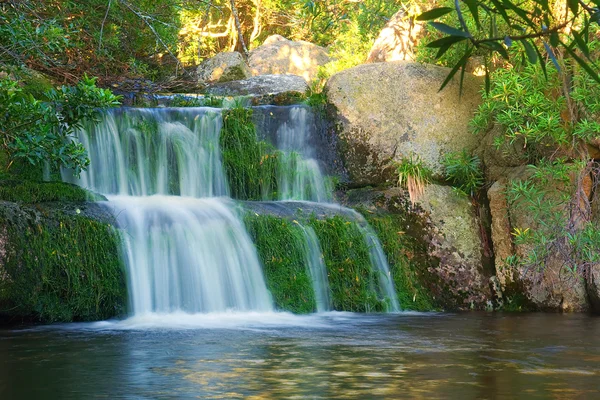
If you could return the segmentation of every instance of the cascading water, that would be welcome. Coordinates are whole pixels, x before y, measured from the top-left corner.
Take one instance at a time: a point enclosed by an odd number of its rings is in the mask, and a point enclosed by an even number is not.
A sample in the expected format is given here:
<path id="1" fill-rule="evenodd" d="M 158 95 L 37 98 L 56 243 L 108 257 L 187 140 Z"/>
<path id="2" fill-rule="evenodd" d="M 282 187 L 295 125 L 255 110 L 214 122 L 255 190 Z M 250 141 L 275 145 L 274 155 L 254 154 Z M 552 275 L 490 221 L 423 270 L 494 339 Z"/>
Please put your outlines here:
<path id="1" fill-rule="evenodd" d="M 272 301 L 266 286 L 254 245 L 228 199 L 212 197 L 226 195 L 228 191 L 219 148 L 219 136 L 222 122 L 219 110 L 204 108 L 182 109 L 127 109 L 108 112 L 101 123 L 88 131 L 82 130 L 78 136 L 89 151 L 91 166 L 76 183 L 108 195 L 110 208 L 126 232 L 124 239 L 132 310 L 135 315 L 181 311 L 189 313 L 235 311 L 272 311 Z M 65 172 L 64 179 L 74 180 Z"/>
<path id="2" fill-rule="evenodd" d="M 371 227 L 366 222 L 359 226 L 369 248 L 369 257 L 372 265 L 377 269 L 378 273 L 379 286 L 382 291 L 382 295 L 385 296 L 388 302 L 387 307 L 387 311 L 392 312 L 396 312 L 400 311 L 400 307 L 390 270 L 389 265 L 382 246 L 377 236 Z"/>
<path id="3" fill-rule="evenodd" d="M 75 179 L 64 173 L 62 178 L 106 194 L 114 194 L 136 196 L 145 196 L 155 194 L 168 194 L 195 197 L 223 196 L 229 194 L 223 169 L 219 146 L 219 138 L 222 122 L 220 110 L 209 108 L 172 108 L 170 109 L 122 109 L 108 112 L 99 124 L 80 131 L 78 138 L 88 150 L 91 163 L 87 171 L 83 172 L 80 179 Z"/>
<path id="4" fill-rule="evenodd" d="M 331 311 L 332 305 L 326 267 L 323 259 L 319 241 L 314 229 L 310 227 L 300 225 L 303 231 L 304 241 L 305 261 L 308 267 L 313 284 L 313 289 L 315 294 L 316 306 L 318 312 Z"/>
<path id="5" fill-rule="evenodd" d="M 209 108 L 165 108 L 161 109 L 120 109 L 106 113 L 102 123 L 79 132 L 79 139 L 89 151 L 91 167 L 76 180 L 65 170 L 62 178 L 107 195 L 111 209 L 126 233 L 124 240 L 132 310 L 135 315 L 178 312 L 199 313 L 228 311 L 269 311 L 273 309 L 271 297 L 267 289 L 256 250 L 230 199 L 226 197 L 229 193 L 222 163 L 219 142 L 222 119 L 220 110 Z M 316 150 L 310 136 L 314 130 L 308 129 L 314 118 L 309 108 L 300 106 L 288 108 L 288 117 L 276 127 L 274 142 L 285 154 L 278 180 L 279 200 L 300 200 L 330 203 L 333 197 L 316 159 Z M 312 227 L 302 226 L 304 240 L 305 262 L 311 276 L 318 312 L 332 310 L 331 295 L 319 240 Z M 359 214 L 344 208 L 343 213 L 350 214 L 357 220 L 369 249 L 371 265 L 379 271 L 379 294 L 388 301 L 388 311 L 398 311 L 399 307 L 388 265 L 379 240 Z M 320 204 L 329 207 L 343 209 L 335 204 Z"/>
<path id="6" fill-rule="evenodd" d="M 120 222 L 127 230 L 129 236 L 125 238 L 127 256 L 130 267 L 130 286 L 132 294 L 132 306 L 136 313 L 185 311 L 193 313 L 223 311 L 230 309 L 241 311 L 268 311 L 272 309 L 272 303 L 264 281 L 259 260 L 252 242 L 239 218 L 232 211 L 227 200 L 220 198 L 199 199 L 169 196 L 132 197 L 125 196 L 111 196 L 111 206 L 116 216 L 122 212 Z"/>
<path id="7" fill-rule="evenodd" d="M 283 123 L 276 127 L 268 127 L 275 132 L 274 138 L 271 132 L 262 132 L 267 136 L 271 136 L 270 140 L 284 153 L 281 162 L 277 180 L 278 186 L 278 200 L 305 200 L 319 202 L 332 202 L 332 191 L 320 168 L 317 158 L 312 136 L 315 132 L 314 125 L 314 116 L 310 108 L 305 106 L 293 106 L 284 108 L 287 112 Z"/>

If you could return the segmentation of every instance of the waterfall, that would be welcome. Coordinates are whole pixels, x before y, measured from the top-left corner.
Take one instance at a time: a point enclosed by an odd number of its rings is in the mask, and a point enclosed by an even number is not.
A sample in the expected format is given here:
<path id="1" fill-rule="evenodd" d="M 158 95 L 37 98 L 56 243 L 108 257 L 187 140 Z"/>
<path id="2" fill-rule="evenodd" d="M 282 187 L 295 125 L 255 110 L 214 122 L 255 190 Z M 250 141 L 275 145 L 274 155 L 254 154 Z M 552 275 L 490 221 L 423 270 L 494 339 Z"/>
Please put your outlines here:
<path id="1" fill-rule="evenodd" d="M 116 109 L 105 113 L 101 122 L 81 129 L 77 136 L 88 150 L 91 163 L 89 169 L 76 178 L 67 171 L 63 171 L 63 179 L 107 195 L 107 204 L 123 230 L 123 251 L 128 270 L 128 278 L 131 307 L 134 315 L 181 312 L 198 313 L 237 311 L 272 311 L 273 302 L 267 288 L 256 250 L 230 197 L 222 161 L 219 140 L 222 123 L 221 110 L 205 107 L 198 108 Z M 314 116 L 307 106 L 284 107 L 287 116 L 283 122 L 271 120 L 271 141 L 284 153 L 282 166 L 278 177 L 279 197 L 278 205 L 287 203 L 281 200 L 317 201 L 322 206 L 353 217 L 359 225 L 369 250 L 372 267 L 378 271 L 380 295 L 387 300 L 389 312 L 400 310 L 387 261 L 379 240 L 360 214 L 332 203 L 332 191 L 322 173 L 314 140 L 315 131 Z M 318 237 L 311 227 L 299 224 L 303 231 L 304 260 L 312 281 L 318 312 L 333 309 L 327 271 Z"/>
<path id="2" fill-rule="evenodd" d="M 220 110 L 206 108 L 166 109 L 121 109 L 108 111 L 99 125 L 79 131 L 79 139 L 88 149 L 91 165 L 77 180 L 67 171 L 63 171 L 63 178 L 108 195 L 110 207 L 124 231 L 124 252 L 127 266 L 131 307 L 134 315 L 182 311 L 190 313 L 230 311 L 272 311 L 272 300 L 265 283 L 255 248 L 230 200 L 220 197 L 229 194 L 220 155 L 219 138 L 222 122 Z"/>
<path id="3" fill-rule="evenodd" d="M 231 210 L 228 200 L 220 198 L 208 198 L 200 199 L 161 195 L 147 197 L 111 196 L 109 205 L 129 235 L 125 237 L 127 262 L 130 267 L 129 282 L 132 309 L 136 315 L 152 312 L 168 313 L 180 310 L 192 313 L 225 311 L 232 309 L 240 311 L 272 311 L 272 302 L 264 281 L 260 263 L 253 244 L 240 220 Z"/>
<path id="4" fill-rule="evenodd" d="M 207 197 L 228 195 L 228 191 L 219 148 L 219 138 L 222 122 L 220 110 L 208 108 L 172 108 L 170 109 L 124 109 L 108 111 L 101 122 L 79 131 L 78 139 L 87 148 L 91 163 L 88 169 L 82 173 L 80 179 L 73 178 L 66 171 L 62 178 L 105 194 L 113 194 L 137 196 L 146 196 L 154 194 L 167 194 L 197 197 Z"/>
<path id="5" fill-rule="evenodd" d="M 320 244 L 314 229 L 299 224 L 303 232 L 305 257 L 305 261 L 308 267 L 310 275 L 312 280 L 316 303 L 317 311 L 320 312 L 331 311 L 332 305 L 326 267 L 322 255 Z"/>
<path id="6" fill-rule="evenodd" d="M 359 226 L 365 240 L 369 248 L 369 257 L 372 265 L 376 268 L 378 273 L 379 287 L 382 292 L 381 294 L 387 299 L 387 312 L 396 312 L 400 311 L 400 307 L 387 259 L 381 243 L 373 230 L 366 222 Z"/>
<path id="7" fill-rule="evenodd" d="M 317 158 L 314 137 L 316 133 L 314 114 L 308 106 L 292 106 L 290 107 L 276 107 L 286 111 L 283 123 L 272 126 L 273 107 L 266 107 L 267 112 L 265 117 L 271 121 L 259 121 L 259 125 L 263 125 L 261 134 L 268 137 L 278 149 L 284 152 L 277 180 L 279 195 L 279 200 L 305 200 L 319 202 L 331 202 L 333 197 L 331 188 L 323 174 Z"/>

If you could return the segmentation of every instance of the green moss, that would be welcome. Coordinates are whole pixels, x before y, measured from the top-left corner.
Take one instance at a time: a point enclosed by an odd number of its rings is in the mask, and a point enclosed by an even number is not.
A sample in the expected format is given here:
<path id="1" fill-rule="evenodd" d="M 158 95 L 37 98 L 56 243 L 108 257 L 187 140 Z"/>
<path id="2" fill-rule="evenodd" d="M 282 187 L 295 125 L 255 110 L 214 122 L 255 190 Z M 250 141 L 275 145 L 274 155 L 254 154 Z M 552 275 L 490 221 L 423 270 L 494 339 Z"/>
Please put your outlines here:
<path id="1" fill-rule="evenodd" d="M 276 305 L 279 309 L 296 313 L 307 313 L 315 311 L 316 307 L 311 278 L 307 270 L 304 253 L 302 228 L 293 222 L 288 220 L 270 216 L 248 213 L 245 217 L 245 224 L 254 242 L 263 265 L 267 286 L 273 296 Z"/>
<path id="2" fill-rule="evenodd" d="M 4 201 L 28 203 L 36 203 L 58 201 L 71 201 L 75 202 L 82 201 L 96 201 L 107 200 L 102 196 L 88 191 L 75 185 L 61 182 L 38 182 L 26 181 L 6 180 L 0 182 L 0 200 Z"/>
<path id="3" fill-rule="evenodd" d="M 4 252 L 3 272 L 0 276 L 0 314 L 30 317 L 44 322 L 100 320 L 120 315 L 125 311 L 126 303 L 125 277 L 119 252 L 120 242 L 118 234 L 111 225 L 81 216 L 68 216 L 61 214 L 41 218 L 34 210 L 20 209 L 19 217 L 15 218 L 14 211 L 5 208 L 0 211 L 0 239 Z"/>
<path id="4" fill-rule="evenodd" d="M 223 126 L 220 137 L 220 143 L 225 171 L 228 179 L 232 197 L 241 200 L 250 200 L 273 199 L 277 198 L 277 172 L 280 167 L 280 158 L 283 154 L 267 142 L 258 140 L 252 118 L 252 109 L 232 108 L 223 112 Z"/>
<path id="5" fill-rule="evenodd" d="M 417 238 L 407 235 L 405 231 L 405 225 L 399 215 L 371 215 L 365 212 L 365 216 L 381 241 L 385 253 L 386 253 L 401 309 L 408 310 L 429 311 L 435 308 L 433 299 L 430 291 L 425 288 L 424 280 L 432 279 L 427 270 L 427 262 L 418 256 L 426 251 L 425 245 L 419 246 Z"/>
<path id="6" fill-rule="evenodd" d="M 369 312 L 384 311 L 385 307 L 384 299 L 378 298 L 377 291 L 378 279 L 371 266 L 368 247 L 362 233 L 356 223 L 348 221 L 341 217 L 337 216 L 323 220 L 312 219 L 310 223 L 319 239 L 328 273 L 329 284 L 332 294 L 333 306 L 335 310 L 342 311 Z"/>

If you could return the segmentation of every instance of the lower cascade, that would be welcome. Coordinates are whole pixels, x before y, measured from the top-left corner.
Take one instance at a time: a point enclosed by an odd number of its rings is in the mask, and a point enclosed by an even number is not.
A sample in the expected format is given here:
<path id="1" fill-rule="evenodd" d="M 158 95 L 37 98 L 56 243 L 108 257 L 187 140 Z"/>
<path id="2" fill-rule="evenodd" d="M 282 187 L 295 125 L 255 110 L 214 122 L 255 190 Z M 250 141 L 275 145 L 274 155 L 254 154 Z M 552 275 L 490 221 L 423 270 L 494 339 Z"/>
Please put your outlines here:
<path id="1" fill-rule="evenodd" d="M 228 200 L 220 198 L 193 198 L 159 195 L 147 197 L 111 196 L 109 206 L 118 217 L 120 225 L 125 227 L 128 235 L 125 239 L 131 303 L 135 314 L 143 314 L 153 312 L 163 313 L 182 311 L 191 313 L 206 312 L 221 312 L 229 310 L 244 311 L 272 311 L 272 302 L 264 281 L 256 251 L 242 223 L 232 210 Z"/>
<path id="2" fill-rule="evenodd" d="M 245 227 L 242 212 L 235 201 L 226 196 L 230 193 L 223 165 L 219 140 L 224 112 L 206 108 L 133 110 L 123 109 L 107 113 L 104 121 L 91 131 L 81 130 L 79 137 L 89 148 L 92 168 L 77 181 L 66 171 L 63 178 L 107 195 L 109 201 L 104 205 L 114 214 L 123 232 L 123 256 L 128 269 L 128 283 L 131 312 L 134 316 L 183 312 L 190 314 L 235 311 L 271 312 L 277 305 L 271 293 L 257 249 Z M 333 196 L 319 165 L 308 127 L 313 116 L 306 106 L 287 107 L 287 117 L 273 127 L 274 144 L 282 154 L 278 182 L 277 204 L 284 204 L 291 200 L 323 202 L 313 203 L 338 212 L 353 220 L 347 223 L 357 225 L 369 254 L 370 266 L 374 274 L 368 286 L 387 311 L 400 311 L 391 273 L 381 244 L 364 219 L 357 213 L 330 202 Z M 321 312 L 336 309 L 328 279 L 328 270 L 318 236 L 312 226 L 293 220 L 301 228 L 303 261 L 314 292 L 314 310 Z M 114 165 L 115 168 L 100 169 L 97 165 Z M 296 280 L 295 275 L 285 279 Z"/>
<path id="3" fill-rule="evenodd" d="M 310 227 L 301 226 L 303 231 L 305 252 L 305 261 L 308 267 L 313 284 L 313 288 L 315 295 L 316 307 L 318 312 L 328 311 L 332 309 L 332 304 L 329 292 L 329 287 L 326 268 L 321 253 L 322 253 L 318 238 L 314 230 Z"/>

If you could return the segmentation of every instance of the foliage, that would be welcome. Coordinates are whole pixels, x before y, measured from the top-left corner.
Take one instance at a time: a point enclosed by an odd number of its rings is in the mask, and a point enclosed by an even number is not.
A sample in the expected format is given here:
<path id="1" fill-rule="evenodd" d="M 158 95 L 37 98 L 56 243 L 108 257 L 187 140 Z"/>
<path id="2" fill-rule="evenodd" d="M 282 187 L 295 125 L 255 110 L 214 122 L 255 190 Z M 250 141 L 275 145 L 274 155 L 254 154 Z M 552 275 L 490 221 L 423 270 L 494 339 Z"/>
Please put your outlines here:
<path id="1" fill-rule="evenodd" d="M 258 200 L 276 198 L 277 186 L 277 172 L 280 167 L 280 158 L 282 154 L 267 142 L 258 140 L 254 124 L 252 120 L 252 109 L 238 108 L 223 110 L 223 125 L 220 137 L 220 143 L 224 166 L 231 192 L 233 198 L 243 200 Z"/>
<path id="2" fill-rule="evenodd" d="M 76 129 L 80 128 L 85 120 L 97 120 L 102 108 L 118 105 L 118 98 L 108 90 L 95 87 L 95 79 L 85 76 L 76 86 L 63 86 L 58 89 L 52 89 L 46 92 L 43 99 L 39 99 L 23 91 L 18 82 L 7 77 L 0 79 L 0 106 L 4 111 L 0 118 L 0 137 L 3 146 L 9 157 L 9 164 L 4 167 L 8 170 L 15 160 L 23 160 L 33 166 L 48 163 L 51 168 L 67 167 L 74 170 L 77 174 L 89 164 L 86 151 L 82 144 L 74 140 L 73 136 Z"/>
<path id="3" fill-rule="evenodd" d="M 481 189 L 484 183 L 484 179 L 481 161 L 478 156 L 471 156 L 464 150 L 461 152 L 455 152 L 447 153 L 442 160 L 442 164 L 445 169 L 445 175 L 457 188 L 466 194 L 472 196 Z"/>
<path id="4" fill-rule="evenodd" d="M 308 313 L 316 311 L 316 307 L 311 278 L 306 263 L 303 244 L 304 239 L 302 229 L 298 224 L 288 220 L 265 215 L 260 215 L 248 212 L 244 220 L 249 233 L 253 240 L 262 263 L 268 289 L 273 296 L 276 305 L 279 309 L 296 313 Z"/>
<path id="5" fill-rule="evenodd" d="M 20 181 L 12 181 L 0 180 L 0 200 L 3 201 L 29 203 L 36 203 L 62 201 L 82 202 L 85 201 L 99 201 L 106 199 L 102 196 L 88 191 L 75 185 L 59 182 L 42 182 Z"/>
<path id="6" fill-rule="evenodd" d="M 324 220 L 312 219 L 310 222 L 320 242 L 324 259 L 328 272 L 329 283 L 332 293 L 333 306 L 335 310 L 343 311 L 370 312 L 385 311 L 385 299 L 379 299 L 375 288 L 378 281 L 376 273 L 372 268 L 367 244 L 357 224 L 337 216 Z"/>
<path id="7" fill-rule="evenodd" d="M 537 166 L 530 166 L 531 176 L 527 179 L 512 181 L 507 190 L 507 196 L 510 207 L 526 218 L 513 222 L 513 240 L 516 245 L 523 246 L 526 250 L 509 259 L 511 265 L 521 265 L 532 271 L 543 271 L 547 265 L 557 265 L 569 272 L 585 272 L 600 261 L 600 229 L 590 218 L 590 204 L 583 187 L 583 180 L 589 179 L 590 174 L 598 175 L 600 168 L 594 163 L 579 162 L 566 164 L 564 158 L 553 161 L 542 160 Z M 597 182 L 592 185 L 597 186 Z"/>
<path id="8" fill-rule="evenodd" d="M 550 59 L 558 71 L 566 65 L 560 61 L 565 56 L 581 67 L 590 77 L 599 83 L 598 69 L 591 55 L 589 46 L 590 34 L 599 20 L 598 1 L 568 1 L 565 8 L 561 3 L 551 4 L 545 0 L 536 0 L 525 2 L 486 0 L 470 0 L 461 2 L 457 0 L 452 7 L 445 6 L 430 10 L 420 15 L 416 20 L 427 21 L 438 20 L 428 24 L 446 36 L 428 43 L 427 47 L 438 49 L 435 59 L 440 59 L 448 50 L 453 49 L 461 54 L 441 87 L 442 89 L 460 69 L 463 79 L 468 60 L 476 54 L 483 55 L 486 75 L 486 87 L 489 87 L 490 60 L 497 56 L 507 61 L 511 60 L 511 48 L 519 48 L 516 53 L 526 62 L 539 65 L 545 75 L 547 71 L 546 64 Z M 443 17 L 451 13 L 453 19 L 440 22 Z"/>
<path id="9" fill-rule="evenodd" d="M 414 154 L 409 154 L 411 156 L 403 158 L 400 162 L 396 164 L 396 171 L 398 175 L 398 185 L 408 190 L 410 199 L 413 204 L 418 200 L 423 193 L 424 188 L 430 181 L 432 176 L 432 172 L 422 161 L 418 155 Z"/>
<path id="10" fill-rule="evenodd" d="M 17 218 L 5 206 L 0 213 L 0 225 L 4 227 L 0 234 L 7 240 L 3 268 L 8 278 L 0 281 L 0 313 L 21 316 L 30 316 L 42 322 L 101 320 L 121 315 L 125 311 L 126 303 L 125 277 L 119 254 L 120 240 L 116 231 L 108 224 L 80 216 L 55 215 L 41 218 L 32 210 L 22 208 Z"/>
<path id="11" fill-rule="evenodd" d="M 101 76 L 143 76 L 149 78 L 159 78 L 158 69 L 167 66 L 174 67 L 178 62 L 168 55 L 177 51 L 179 9 L 191 5 L 192 1 L 152 0 L 91 0 L 83 2 L 60 0 L 46 0 L 40 1 L 26 0 L 0 2 L 0 63 L 25 64 L 59 79 L 73 83 L 86 72 Z"/>
<path id="12" fill-rule="evenodd" d="M 180 95 L 175 95 L 171 100 L 169 106 L 174 107 L 200 107 L 204 105 L 203 99 L 199 98 Z"/>

